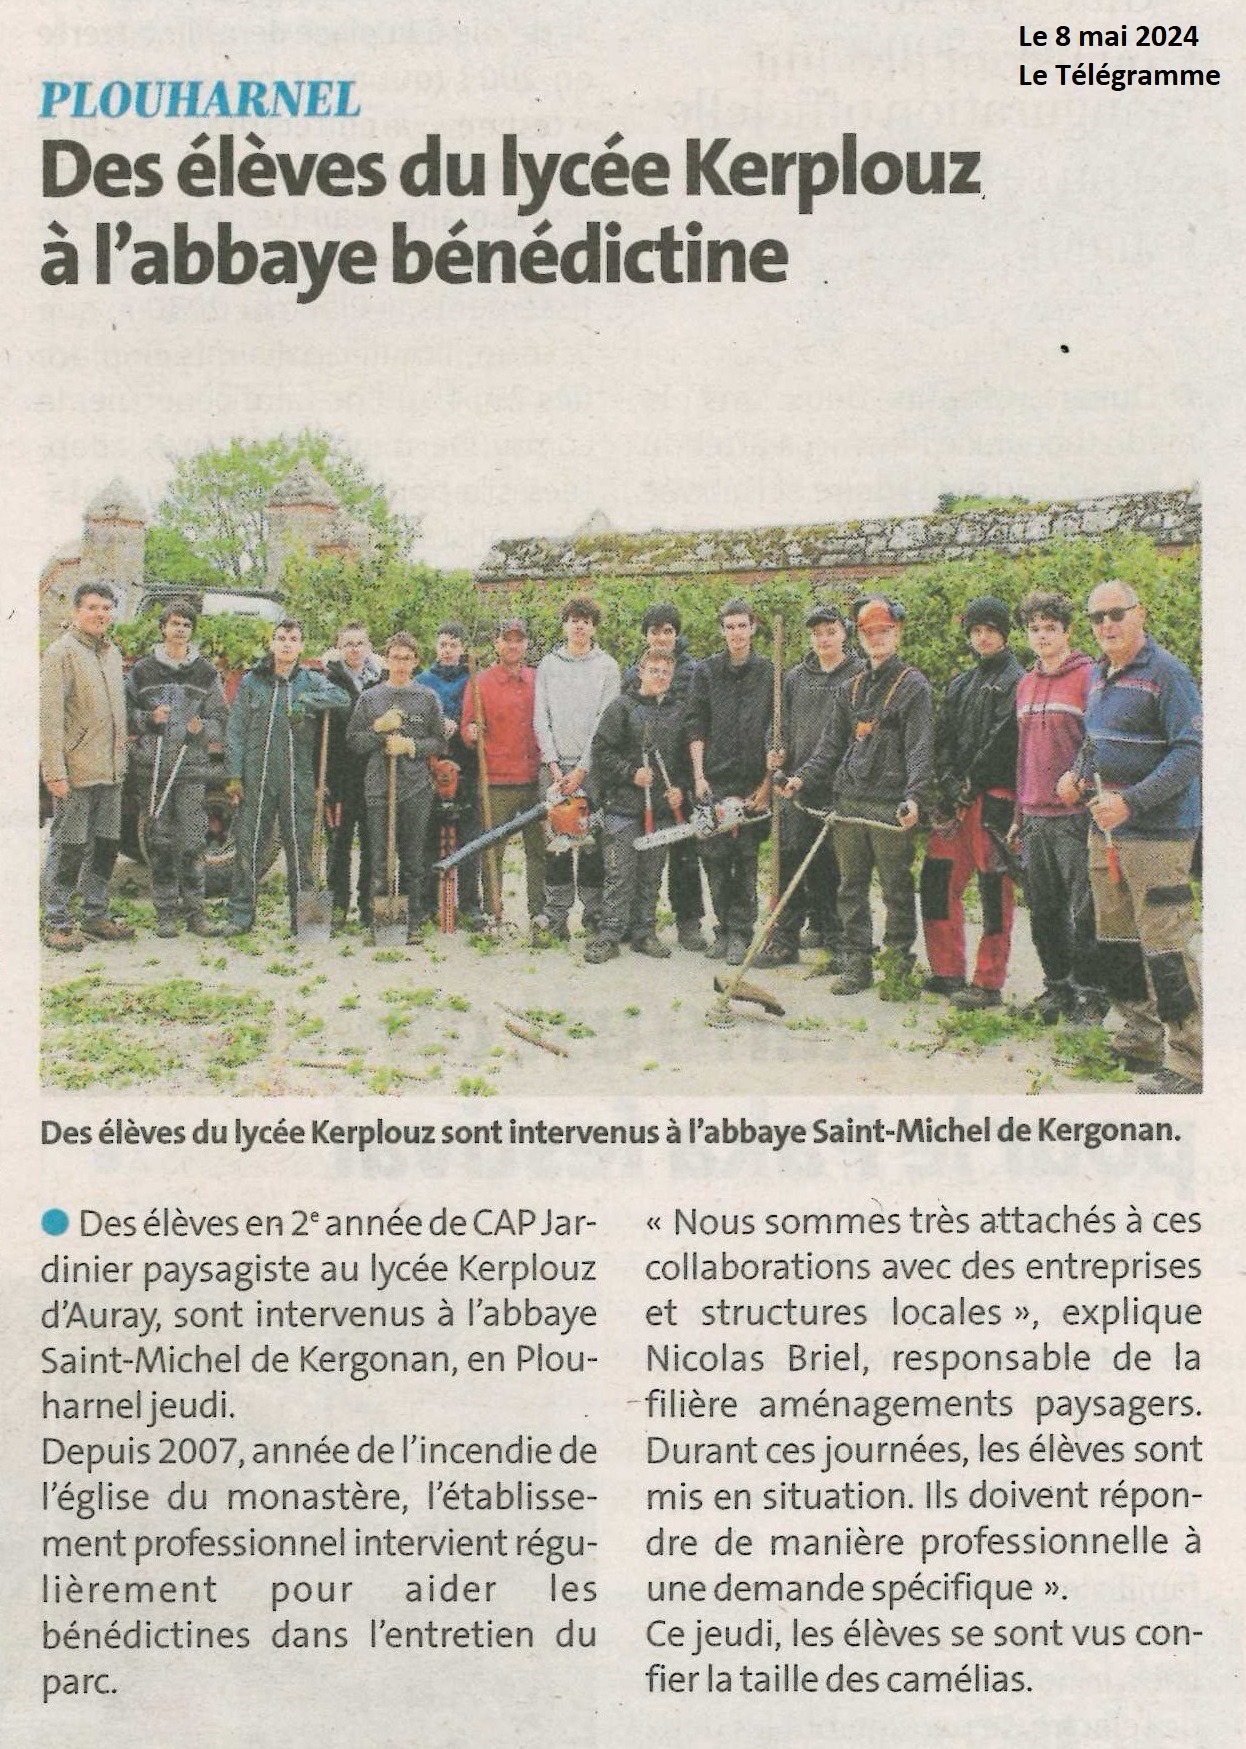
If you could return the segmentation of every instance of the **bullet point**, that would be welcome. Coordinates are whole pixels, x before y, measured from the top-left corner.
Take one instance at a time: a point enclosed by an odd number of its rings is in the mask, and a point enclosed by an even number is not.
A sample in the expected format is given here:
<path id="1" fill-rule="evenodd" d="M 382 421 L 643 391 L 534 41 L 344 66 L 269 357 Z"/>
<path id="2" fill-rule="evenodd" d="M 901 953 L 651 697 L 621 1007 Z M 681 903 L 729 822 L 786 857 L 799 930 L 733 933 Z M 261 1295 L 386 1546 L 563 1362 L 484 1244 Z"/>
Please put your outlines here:
<path id="1" fill-rule="evenodd" d="M 41 1218 L 42 1229 L 48 1236 L 60 1236 L 68 1230 L 70 1223 L 70 1218 L 64 1210 L 57 1208 L 50 1208 L 44 1212 Z"/>

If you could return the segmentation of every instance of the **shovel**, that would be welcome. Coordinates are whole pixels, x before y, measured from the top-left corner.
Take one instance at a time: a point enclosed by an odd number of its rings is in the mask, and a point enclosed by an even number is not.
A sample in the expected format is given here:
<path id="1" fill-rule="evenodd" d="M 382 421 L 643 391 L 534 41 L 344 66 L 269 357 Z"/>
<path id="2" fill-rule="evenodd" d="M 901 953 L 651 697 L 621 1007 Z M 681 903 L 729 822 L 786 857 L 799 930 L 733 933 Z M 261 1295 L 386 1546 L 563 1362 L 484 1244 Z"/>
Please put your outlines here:
<path id="1" fill-rule="evenodd" d="M 301 943 L 328 943 L 331 933 L 332 897 L 323 883 L 323 851 L 324 817 L 329 727 L 329 715 L 326 711 L 322 716 L 315 814 L 310 859 L 310 871 L 314 884 L 311 890 L 299 890 L 296 899 L 297 932 Z"/>
<path id="2" fill-rule="evenodd" d="M 375 946 L 387 948 L 406 947 L 409 924 L 409 898 L 398 893 L 396 842 L 397 755 L 387 753 L 388 765 L 386 874 L 386 894 L 373 900 L 373 938 Z"/>

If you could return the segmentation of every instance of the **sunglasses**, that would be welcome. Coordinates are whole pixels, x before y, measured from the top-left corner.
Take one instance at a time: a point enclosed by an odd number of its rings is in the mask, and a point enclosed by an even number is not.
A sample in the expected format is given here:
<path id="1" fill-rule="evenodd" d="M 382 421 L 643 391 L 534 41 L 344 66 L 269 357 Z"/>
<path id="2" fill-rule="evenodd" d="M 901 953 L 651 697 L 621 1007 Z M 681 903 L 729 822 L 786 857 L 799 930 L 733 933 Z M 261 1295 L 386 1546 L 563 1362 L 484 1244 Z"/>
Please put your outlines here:
<path id="1" fill-rule="evenodd" d="M 1106 609 L 1089 612 L 1088 617 L 1091 624 L 1096 626 L 1108 621 L 1117 624 L 1121 623 L 1128 612 L 1133 611 L 1133 606 L 1119 606 Z"/>

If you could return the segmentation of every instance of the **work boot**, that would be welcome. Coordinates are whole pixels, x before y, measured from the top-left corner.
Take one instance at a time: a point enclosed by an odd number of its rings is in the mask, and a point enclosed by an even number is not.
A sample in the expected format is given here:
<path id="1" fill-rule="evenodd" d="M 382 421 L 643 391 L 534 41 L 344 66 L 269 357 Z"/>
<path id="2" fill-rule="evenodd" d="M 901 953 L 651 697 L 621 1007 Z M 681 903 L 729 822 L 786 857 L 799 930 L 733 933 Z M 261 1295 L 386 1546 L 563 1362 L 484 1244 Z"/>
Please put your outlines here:
<path id="1" fill-rule="evenodd" d="M 671 957 L 671 947 L 659 938 L 656 933 L 649 932 L 633 938 L 631 944 L 633 952 L 655 959 L 666 959 Z"/>
<path id="2" fill-rule="evenodd" d="M 975 984 L 971 984 L 964 989 L 951 996 L 951 1006 L 959 1012 L 971 1012 L 997 1007 L 1003 1005 L 1003 995 L 1001 990 L 988 988 Z"/>
<path id="3" fill-rule="evenodd" d="M 712 942 L 705 949 L 705 955 L 707 959 L 712 960 L 722 959 L 726 956 L 728 939 L 725 931 L 716 928 Z"/>
<path id="4" fill-rule="evenodd" d="M 873 983 L 873 970 L 871 957 L 863 955 L 852 955 L 843 957 L 841 972 L 830 985 L 831 994 L 842 996 L 854 995 L 869 990 Z"/>
<path id="5" fill-rule="evenodd" d="M 620 956 L 620 944 L 612 938 L 599 935 L 589 942 L 585 950 L 585 962 L 591 964 L 601 964 Z"/>
<path id="6" fill-rule="evenodd" d="M 62 952 L 81 952 L 86 944 L 83 936 L 73 924 L 59 928 L 48 928 L 44 930 L 42 937 L 44 945 L 53 951 Z"/>
<path id="7" fill-rule="evenodd" d="M 1074 1000 L 1073 987 L 1066 981 L 1062 980 L 1046 986 L 1040 994 L 1020 1010 L 1024 1018 L 1040 1021 L 1043 1025 L 1053 1025 L 1063 1018 L 1071 1014 Z"/>
<path id="8" fill-rule="evenodd" d="M 188 914 L 187 921 L 187 927 L 190 933 L 203 938 L 212 938 L 219 937 L 222 933 L 222 926 L 207 916 L 201 909 Z"/>
<path id="9" fill-rule="evenodd" d="M 1071 1002 L 1065 1011 L 1066 1016 L 1071 1025 L 1091 1027 L 1102 1023 L 1110 1009 L 1110 1003 L 1104 991 L 1091 987 L 1079 988 L 1073 986 Z"/>
<path id="10" fill-rule="evenodd" d="M 82 934 L 92 940 L 111 942 L 129 941 L 134 939 L 135 929 L 130 925 L 105 915 L 97 918 L 85 919 L 81 926 Z"/>
<path id="11" fill-rule="evenodd" d="M 931 973 L 923 980 L 922 991 L 936 995 L 952 997 L 966 989 L 964 977 Z"/>
<path id="12" fill-rule="evenodd" d="M 677 923 L 677 935 L 678 945 L 685 951 L 696 953 L 706 952 L 706 943 L 703 936 L 699 919 L 687 919 Z"/>
<path id="13" fill-rule="evenodd" d="M 1138 1093 L 1148 1095 L 1187 1095 L 1202 1094 L 1202 1081 L 1193 1079 L 1170 1067 L 1163 1067 L 1147 1079 L 1140 1082 L 1137 1089 Z"/>
<path id="14" fill-rule="evenodd" d="M 727 965 L 732 966 L 738 966 L 743 963 L 747 955 L 749 944 L 748 937 L 730 932 L 726 937 L 725 953 L 724 957 Z"/>
<path id="15" fill-rule="evenodd" d="M 178 934 L 177 920 L 174 914 L 166 911 L 157 913 L 155 928 L 154 934 L 158 937 L 164 939 L 175 938 Z"/>
<path id="16" fill-rule="evenodd" d="M 776 967 L 799 963 L 799 949 L 794 941 L 772 939 L 755 957 L 753 964 L 761 968 Z"/>

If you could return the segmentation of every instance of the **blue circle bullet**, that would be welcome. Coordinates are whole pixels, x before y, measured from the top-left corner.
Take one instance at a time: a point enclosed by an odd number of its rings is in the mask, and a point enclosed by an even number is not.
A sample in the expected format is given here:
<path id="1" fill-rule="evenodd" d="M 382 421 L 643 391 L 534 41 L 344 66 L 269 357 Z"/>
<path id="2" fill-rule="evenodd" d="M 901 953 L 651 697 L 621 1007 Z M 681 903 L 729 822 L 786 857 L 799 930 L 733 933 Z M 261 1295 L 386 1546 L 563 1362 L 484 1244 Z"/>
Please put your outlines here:
<path id="1" fill-rule="evenodd" d="M 44 1212 L 41 1218 L 42 1230 L 49 1236 L 61 1236 L 68 1230 L 70 1223 L 70 1218 L 64 1210 L 57 1208 L 50 1208 Z"/>

